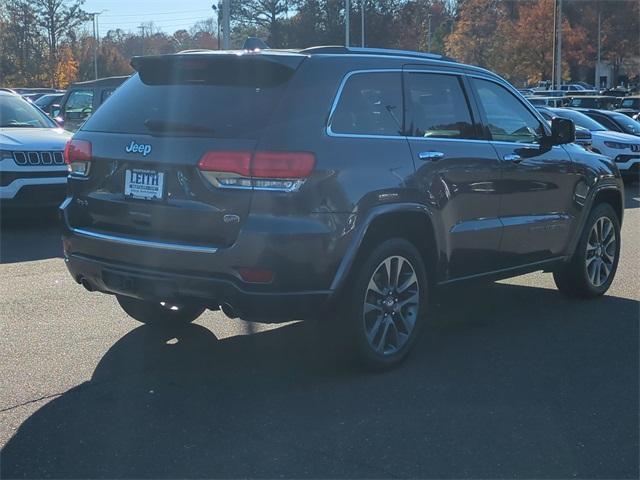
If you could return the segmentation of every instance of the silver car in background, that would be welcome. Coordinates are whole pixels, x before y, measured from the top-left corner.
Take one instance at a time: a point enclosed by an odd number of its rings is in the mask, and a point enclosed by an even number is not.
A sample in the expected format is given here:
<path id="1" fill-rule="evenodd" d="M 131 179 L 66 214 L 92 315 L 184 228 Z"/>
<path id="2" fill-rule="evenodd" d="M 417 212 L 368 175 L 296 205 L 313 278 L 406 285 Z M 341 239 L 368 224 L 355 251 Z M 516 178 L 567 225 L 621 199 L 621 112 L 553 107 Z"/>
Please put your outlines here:
<path id="1" fill-rule="evenodd" d="M 0 90 L 0 206 L 3 212 L 17 208 L 38 208 L 58 206 L 66 195 L 67 168 L 63 157 L 64 147 L 72 135 L 62 129 L 41 111 L 19 95 Z"/>

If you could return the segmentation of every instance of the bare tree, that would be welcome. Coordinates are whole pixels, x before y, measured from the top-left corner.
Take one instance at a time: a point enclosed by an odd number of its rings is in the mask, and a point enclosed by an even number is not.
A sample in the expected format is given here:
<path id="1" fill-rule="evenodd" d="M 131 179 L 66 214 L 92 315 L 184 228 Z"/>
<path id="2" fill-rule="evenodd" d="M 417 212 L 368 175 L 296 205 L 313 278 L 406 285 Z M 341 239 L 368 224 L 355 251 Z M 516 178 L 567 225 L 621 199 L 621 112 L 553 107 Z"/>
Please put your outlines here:
<path id="1" fill-rule="evenodd" d="M 243 2 L 239 10 L 238 14 L 241 24 L 250 25 L 266 31 L 268 35 L 268 41 L 276 46 L 281 46 L 282 40 L 282 28 L 285 17 L 289 10 L 289 0 L 249 0 Z"/>
<path id="2" fill-rule="evenodd" d="M 49 78 L 51 86 L 54 86 L 55 80 L 55 74 L 58 58 L 58 47 L 61 40 L 72 30 L 90 18 L 81 8 L 85 0 L 31 0 L 32 5 L 34 6 L 38 15 L 38 23 L 45 30 L 48 51 L 49 63 Z"/>

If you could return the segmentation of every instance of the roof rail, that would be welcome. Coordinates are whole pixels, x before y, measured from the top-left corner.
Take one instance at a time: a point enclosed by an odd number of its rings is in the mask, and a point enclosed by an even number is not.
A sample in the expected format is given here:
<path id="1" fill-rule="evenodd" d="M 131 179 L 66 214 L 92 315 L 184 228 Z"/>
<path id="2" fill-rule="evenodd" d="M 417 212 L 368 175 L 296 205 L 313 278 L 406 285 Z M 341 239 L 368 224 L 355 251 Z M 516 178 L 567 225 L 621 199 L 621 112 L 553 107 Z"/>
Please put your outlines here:
<path id="1" fill-rule="evenodd" d="M 346 46 L 318 46 L 304 49 L 298 52 L 302 54 L 346 54 L 369 55 L 381 55 L 428 59 L 441 60 L 455 62 L 454 59 L 438 54 L 404 50 L 377 48 L 345 47 Z"/>

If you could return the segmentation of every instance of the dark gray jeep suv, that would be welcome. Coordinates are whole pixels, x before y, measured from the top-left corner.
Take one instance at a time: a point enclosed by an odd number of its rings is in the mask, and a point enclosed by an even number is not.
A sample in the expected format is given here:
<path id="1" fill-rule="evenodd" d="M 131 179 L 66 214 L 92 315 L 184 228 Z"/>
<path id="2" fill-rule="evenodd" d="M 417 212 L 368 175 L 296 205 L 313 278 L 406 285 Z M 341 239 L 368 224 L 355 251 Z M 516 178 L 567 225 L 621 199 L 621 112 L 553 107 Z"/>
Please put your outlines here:
<path id="1" fill-rule="evenodd" d="M 338 320 L 353 337 L 353 349 L 368 366 L 383 367 L 398 363 L 411 348 L 437 286 L 475 278 L 503 278 L 537 270 L 552 271 L 560 291 L 585 298 L 604 294 L 613 280 L 619 256 L 623 198 L 619 172 L 611 161 L 573 144 L 575 128 L 569 120 L 555 119 L 550 126 L 512 86 L 491 72 L 432 55 L 411 52 L 333 47 L 319 47 L 297 51 L 255 51 L 197 52 L 133 58 L 135 73 L 80 129 L 65 149 L 70 171 L 68 196 L 61 207 L 65 261 L 74 279 L 89 290 L 113 294 L 127 314 L 144 323 L 190 322 L 208 308 L 246 319 L 275 322 L 316 317 Z"/>

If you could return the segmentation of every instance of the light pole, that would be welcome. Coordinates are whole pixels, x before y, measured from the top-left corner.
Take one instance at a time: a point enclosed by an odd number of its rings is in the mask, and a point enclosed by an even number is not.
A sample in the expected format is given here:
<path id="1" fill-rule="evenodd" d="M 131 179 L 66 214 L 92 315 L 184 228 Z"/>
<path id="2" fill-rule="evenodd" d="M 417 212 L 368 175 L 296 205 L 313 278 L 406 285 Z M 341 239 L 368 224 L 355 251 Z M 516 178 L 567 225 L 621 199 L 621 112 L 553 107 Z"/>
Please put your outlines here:
<path id="1" fill-rule="evenodd" d="M 350 33 L 349 29 L 350 25 L 350 0 L 345 0 L 345 46 L 348 47 L 350 46 Z"/>
<path id="2" fill-rule="evenodd" d="M 87 12 L 88 15 L 91 15 L 93 27 L 93 33 L 94 43 L 93 47 L 94 53 L 94 79 L 98 79 L 98 69 L 97 65 L 98 47 L 98 39 L 99 35 L 98 24 L 98 16 L 106 11 L 105 10 L 98 12 Z"/>
<path id="3" fill-rule="evenodd" d="M 365 8 L 366 0 L 361 0 L 361 47 L 364 48 L 365 46 Z"/>
<path id="4" fill-rule="evenodd" d="M 551 86 L 550 84 L 551 89 L 554 89 L 556 76 L 555 72 L 556 64 L 556 40 L 557 34 L 556 36 L 557 30 L 557 0 L 554 0 L 553 25 L 552 51 L 552 55 L 551 78 Z"/>
<path id="5" fill-rule="evenodd" d="M 223 0 L 223 49 L 228 50 L 230 47 L 230 0 Z"/>
<path id="6" fill-rule="evenodd" d="M 430 12 L 428 15 L 428 50 L 429 54 L 431 52 L 432 42 L 431 23 L 432 15 Z"/>
<path id="7" fill-rule="evenodd" d="M 557 88 L 560 89 L 562 82 L 562 0 L 558 0 L 557 28 L 557 35 L 558 35 L 556 44 L 557 48 L 556 61 L 557 63 L 555 72 L 556 74 L 556 80 Z"/>
<path id="8" fill-rule="evenodd" d="M 217 44 L 217 49 L 219 50 L 221 49 L 220 34 L 220 13 L 221 9 L 220 7 L 220 3 L 218 3 L 218 5 L 214 4 L 213 3 L 211 7 L 214 12 L 216 12 L 217 18 L 216 22 L 217 28 L 217 38 L 216 36 Z"/>
<path id="9" fill-rule="evenodd" d="M 601 10 L 598 4 L 598 21 L 597 44 L 597 59 L 595 71 L 595 78 L 594 85 L 596 89 L 600 89 L 599 77 L 599 73 L 601 58 Z"/>

